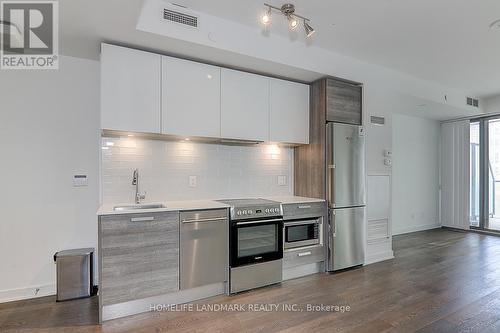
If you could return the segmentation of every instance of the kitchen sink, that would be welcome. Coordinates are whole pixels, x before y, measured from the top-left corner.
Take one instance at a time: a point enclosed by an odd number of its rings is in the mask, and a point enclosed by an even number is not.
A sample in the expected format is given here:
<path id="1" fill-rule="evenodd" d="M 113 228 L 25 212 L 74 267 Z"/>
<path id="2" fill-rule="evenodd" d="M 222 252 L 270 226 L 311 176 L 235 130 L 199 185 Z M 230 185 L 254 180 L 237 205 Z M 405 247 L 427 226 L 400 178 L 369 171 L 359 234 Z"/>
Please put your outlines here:
<path id="1" fill-rule="evenodd" d="M 113 207 L 113 210 L 118 211 L 137 210 L 147 209 L 151 209 L 166 208 L 166 205 L 162 204 L 134 204 L 132 205 L 122 205 Z"/>

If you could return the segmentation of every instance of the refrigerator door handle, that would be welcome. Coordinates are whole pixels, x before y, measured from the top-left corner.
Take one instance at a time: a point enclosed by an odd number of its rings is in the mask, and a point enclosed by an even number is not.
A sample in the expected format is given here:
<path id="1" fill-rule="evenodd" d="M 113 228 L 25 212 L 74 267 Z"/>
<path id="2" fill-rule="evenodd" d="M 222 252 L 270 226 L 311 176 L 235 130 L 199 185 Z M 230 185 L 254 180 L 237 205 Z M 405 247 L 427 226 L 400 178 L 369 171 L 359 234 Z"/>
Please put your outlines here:
<path id="1" fill-rule="evenodd" d="M 335 217 L 334 219 L 335 211 L 333 210 L 329 210 L 328 213 L 328 227 L 327 248 L 328 253 L 327 258 L 327 271 L 333 271 L 334 269 L 334 241 L 336 228 L 335 227 Z"/>
<path id="2" fill-rule="evenodd" d="M 328 167 L 328 196 L 330 207 L 334 208 L 335 206 L 334 199 L 333 184 L 335 173 L 335 165 L 333 164 L 329 164 Z"/>
<path id="3" fill-rule="evenodd" d="M 332 214 L 332 229 L 333 227 L 332 234 L 333 238 L 337 237 L 336 236 L 336 224 L 335 215 L 335 211 L 333 211 Z"/>

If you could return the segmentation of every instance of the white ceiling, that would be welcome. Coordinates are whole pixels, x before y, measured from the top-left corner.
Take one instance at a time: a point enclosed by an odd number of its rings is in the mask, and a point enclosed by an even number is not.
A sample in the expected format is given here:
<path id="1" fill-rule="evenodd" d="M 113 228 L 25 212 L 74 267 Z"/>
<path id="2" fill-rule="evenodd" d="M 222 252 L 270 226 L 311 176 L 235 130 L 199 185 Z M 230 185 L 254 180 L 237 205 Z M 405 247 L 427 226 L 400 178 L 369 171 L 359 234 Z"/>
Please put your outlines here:
<path id="1" fill-rule="evenodd" d="M 369 62 L 387 67 L 448 86 L 464 90 L 481 97 L 500 93 L 500 31 L 489 30 L 490 23 L 500 18 L 500 0 L 293 0 L 299 14 L 309 17 L 313 26 L 317 31 L 311 42 L 320 47 Z M 138 32 L 135 28 L 142 4 L 141 0 L 69 0 L 60 2 L 61 47 L 64 54 L 93 58 L 97 58 L 99 43 L 104 40 L 131 44 L 158 50 L 171 50 L 173 41 L 160 36 Z M 233 0 L 174 0 L 194 10 L 217 16 L 261 29 L 258 18 L 264 9 L 262 0 L 237 1 Z M 275 14 L 270 32 L 289 36 L 291 41 L 300 42 L 305 39 L 301 29 L 290 35 L 282 18 Z M 280 6 L 283 2 L 268 0 L 271 4 Z M 298 71 L 297 76 L 315 76 Z"/>

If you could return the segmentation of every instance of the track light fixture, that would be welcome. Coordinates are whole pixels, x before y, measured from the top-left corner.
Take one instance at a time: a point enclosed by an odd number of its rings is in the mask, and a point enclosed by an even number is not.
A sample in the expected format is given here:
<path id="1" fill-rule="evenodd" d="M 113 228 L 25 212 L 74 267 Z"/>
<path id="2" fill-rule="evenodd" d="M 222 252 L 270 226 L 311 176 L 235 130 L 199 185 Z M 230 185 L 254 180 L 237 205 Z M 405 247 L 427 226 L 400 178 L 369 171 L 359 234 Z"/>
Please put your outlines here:
<path id="1" fill-rule="evenodd" d="M 263 4 L 268 8 L 262 16 L 261 20 L 264 25 L 269 25 L 271 22 L 271 14 L 272 10 L 278 11 L 286 17 L 288 21 L 289 29 L 291 30 L 295 30 L 299 24 L 299 19 L 303 20 L 304 29 L 307 37 L 309 37 L 313 35 L 315 31 L 308 22 L 311 21 L 307 18 L 302 16 L 295 13 L 295 6 L 292 4 L 285 4 L 280 7 L 276 7 L 265 3 Z"/>

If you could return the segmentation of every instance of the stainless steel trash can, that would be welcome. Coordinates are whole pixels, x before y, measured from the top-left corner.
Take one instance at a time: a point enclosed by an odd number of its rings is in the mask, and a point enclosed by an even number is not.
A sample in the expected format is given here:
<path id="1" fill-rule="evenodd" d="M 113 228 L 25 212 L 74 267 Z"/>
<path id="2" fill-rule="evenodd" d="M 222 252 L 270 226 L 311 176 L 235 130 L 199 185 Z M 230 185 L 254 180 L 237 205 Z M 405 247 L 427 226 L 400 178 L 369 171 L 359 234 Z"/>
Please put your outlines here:
<path id="1" fill-rule="evenodd" d="M 54 260 L 56 263 L 56 271 L 57 301 L 62 301 L 79 298 L 88 297 L 93 294 L 93 264 L 94 248 L 85 248 L 81 249 L 77 249 L 60 251 L 54 254 Z"/>

